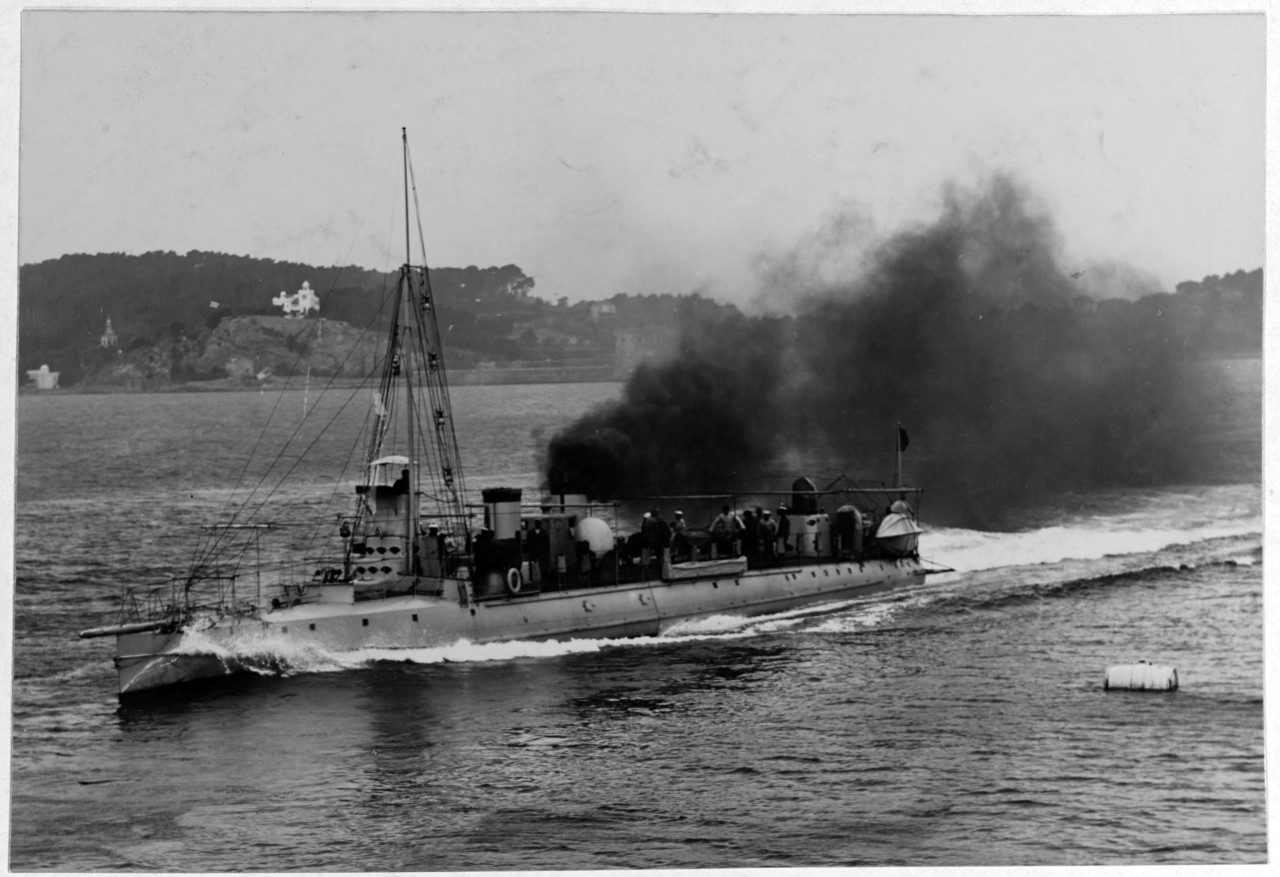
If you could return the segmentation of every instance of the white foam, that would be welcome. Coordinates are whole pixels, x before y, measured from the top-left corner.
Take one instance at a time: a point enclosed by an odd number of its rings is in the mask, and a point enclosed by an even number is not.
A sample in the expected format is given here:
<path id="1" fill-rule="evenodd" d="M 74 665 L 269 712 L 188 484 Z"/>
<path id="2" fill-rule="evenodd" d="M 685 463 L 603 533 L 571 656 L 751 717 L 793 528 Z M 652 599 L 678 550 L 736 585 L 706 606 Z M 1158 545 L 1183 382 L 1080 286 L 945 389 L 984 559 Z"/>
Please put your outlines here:
<path id="1" fill-rule="evenodd" d="M 606 646 L 626 642 L 626 640 L 609 640 L 582 639 L 565 641 L 551 640 L 542 641 L 520 640 L 478 644 L 463 640 L 437 647 L 399 649 L 389 648 L 365 648 L 344 654 L 363 661 L 393 661 L 423 664 L 497 662 L 526 658 L 541 658 L 597 651 Z"/>
<path id="2" fill-rule="evenodd" d="M 215 638 L 206 631 L 188 631 L 174 653 L 213 655 L 230 666 L 266 675 L 332 672 L 355 669 L 376 661 L 402 662 L 426 665 L 453 663 L 477 663 L 502 662 L 530 658 L 536 659 L 595 652 L 608 648 L 659 647 L 673 642 L 749 635 L 749 619 L 726 616 L 717 616 L 685 624 L 677 630 L 655 637 L 606 639 L 518 640 L 490 643 L 474 643 L 464 639 L 443 646 L 405 649 L 373 647 L 344 651 L 330 651 L 320 644 L 257 629 L 245 629 L 231 633 L 221 630 Z"/>
<path id="3" fill-rule="evenodd" d="M 242 668 L 271 675 L 298 672 L 337 672 L 359 666 L 362 660 L 340 652 L 332 652 L 318 643 L 289 637 L 273 631 L 247 627 L 228 633 L 220 630 L 217 637 L 210 636 L 207 631 L 186 631 L 179 646 L 174 651 L 178 654 L 202 654 L 211 655 Z"/>
<path id="4" fill-rule="evenodd" d="M 1262 520 L 1255 516 L 1204 523 L 1194 526 L 1168 526 L 1166 515 L 1150 515 L 1144 520 L 1132 514 L 1083 520 L 1022 532 L 1000 533 L 942 528 L 928 531 L 926 554 L 961 572 L 972 572 L 1003 567 L 1056 563 L 1068 560 L 1091 560 L 1109 556 L 1155 552 L 1173 546 L 1219 538 L 1262 534 Z"/>
<path id="5" fill-rule="evenodd" d="M 808 630 L 818 633 L 843 633 L 877 629 L 885 626 L 887 622 L 902 610 L 904 603 L 879 602 L 866 604 L 856 611 L 842 612 L 812 626 Z"/>
<path id="6" fill-rule="evenodd" d="M 711 635 L 721 635 L 734 632 L 739 632 L 753 623 L 753 619 L 742 616 L 728 615 L 714 615 L 705 617 L 681 621 L 674 624 L 663 633 L 666 638 L 694 638 Z"/>

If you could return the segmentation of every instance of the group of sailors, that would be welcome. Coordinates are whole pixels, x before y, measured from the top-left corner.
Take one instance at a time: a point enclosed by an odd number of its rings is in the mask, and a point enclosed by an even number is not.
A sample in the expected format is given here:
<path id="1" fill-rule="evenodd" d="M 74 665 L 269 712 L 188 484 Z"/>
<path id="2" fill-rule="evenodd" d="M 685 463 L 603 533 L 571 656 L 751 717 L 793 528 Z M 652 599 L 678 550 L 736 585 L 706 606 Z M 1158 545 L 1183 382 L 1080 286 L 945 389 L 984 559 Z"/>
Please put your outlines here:
<path id="1" fill-rule="evenodd" d="M 784 551 L 790 549 L 791 522 L 786 506 L 779 506 L 776 518 L 772 511 L 759 506 L 744 510 L 740 515 L 728 505 L 723 505 L 720 512 L 695 538 L 682 511 L 676 510 L 670 523 L 665 522 L 657 508 L 644 514 L 639 535 L 643 548 L 642 564 L 647 566 L 652 560 L 662 558 L 664 549 L 669 549 L 671 562 L 682 562 L 746 556 L 751 566 L 773 564 Z M 698 543 L 705 543 L 708 534 L 710 538 L 709 556 L 699 556 Z"/>

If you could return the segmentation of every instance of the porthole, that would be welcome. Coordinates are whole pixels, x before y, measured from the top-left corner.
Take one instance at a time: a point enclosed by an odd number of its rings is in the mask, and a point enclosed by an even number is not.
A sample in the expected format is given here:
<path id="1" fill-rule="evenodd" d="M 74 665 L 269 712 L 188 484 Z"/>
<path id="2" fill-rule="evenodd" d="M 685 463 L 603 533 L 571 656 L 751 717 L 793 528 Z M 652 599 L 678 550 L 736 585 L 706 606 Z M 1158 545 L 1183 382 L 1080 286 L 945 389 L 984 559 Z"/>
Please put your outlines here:
<path id="1" fill-rule="evenodd" d="M 365 627 L 369 626 L 369 619 L 365 618 L 363 619 L 362 620 L 362 626 Z"/>
<path id="2" fill-rule="evenodd" d="M 412 617 L 413 622 L 418 622 L 419 619 L 417 614 L 413 614 Z"/>
<path id="3" fill-rule="evenodd" d="M 282 626 L 281 631 L 283 633 L 287 633 L 288 631 L 288 627 L 286 626 Z"/>
<path id="4" fill-rule="evenodd" d="M 311 623 L 310 625 L 309 623 L 309 630 L 311 631 L 315 631 L 316 627 L 315 623 Z"/>

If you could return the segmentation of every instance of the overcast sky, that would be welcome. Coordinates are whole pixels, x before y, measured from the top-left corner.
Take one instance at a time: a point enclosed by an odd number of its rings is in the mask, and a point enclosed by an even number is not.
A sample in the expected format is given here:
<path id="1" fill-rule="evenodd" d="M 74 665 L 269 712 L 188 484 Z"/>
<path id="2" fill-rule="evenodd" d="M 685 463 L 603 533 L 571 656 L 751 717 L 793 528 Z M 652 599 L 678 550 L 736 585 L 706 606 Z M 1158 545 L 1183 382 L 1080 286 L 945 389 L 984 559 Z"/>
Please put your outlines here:
<path id="1" fill-rule="evenodd" d="M 996 171 L 1024 180 L 1057 221 L 1070 267 L 1119 260 L 1171 288 L 1182 280 L 1262 266 L 1264 256 L 1265 23 L 1261 15 L 1054 16 L 706 15 L 587 13 L 324 13 L 27 11 L 21 29 L 19 262 L 30 263 L 73 253 L 210 250 L 310 263 L 390 268 L 404 260 L 399 215 L 400 127 L 408 127 L 429 260 L 435 266 L 516 264 L 535 279 L 539 296 L 580 300 L 629 293 L 701 291 L 718 298 L 746 303 L 756 292 L 760 260 L 792 251 L 843 217 L 857 217 L 860 240 L 872 239 L 937 216 L 945 184 L 971 185 Z"/>

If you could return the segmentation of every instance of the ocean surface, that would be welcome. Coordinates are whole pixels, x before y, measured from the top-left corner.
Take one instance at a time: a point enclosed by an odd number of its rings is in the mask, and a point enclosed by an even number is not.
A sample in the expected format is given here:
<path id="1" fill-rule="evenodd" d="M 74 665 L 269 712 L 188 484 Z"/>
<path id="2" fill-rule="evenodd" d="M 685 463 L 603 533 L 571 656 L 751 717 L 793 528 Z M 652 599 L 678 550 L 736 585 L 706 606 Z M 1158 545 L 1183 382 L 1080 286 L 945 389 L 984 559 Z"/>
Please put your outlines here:
<path id="1" fill-rule="evenodd" d="M 272 498 L 290 509 L 319 509 L 332 497 L 331 474 L 346 464 L 347 445 L 316 443 L 312 457 L 244 465 L 271 413 L 282 424 L 263 443 L 328 422 L 357 431 L 369 403 L 307 389 L 283 394 L 22 395 L 18 402 L 16 573 L 9 867 L 19 871 L 341 871 L 863 866 L 1183 865 L 1261 863 L 1268 859 L 1265 815 L 1262 494 L 1257 454 L 1229 455 L 1237 470 L 1215 483 L 1093 493 L 1038 507 L 1017 532 L 983 532 L 930 525 L 926 495 L 922 555 L 950 571 L 910 591 L 747 621 L 716 617 L 657 638 L 329 654 L 313 651 L 282 654 L 271 671 L 119 702 L 108 639 L 80 640 L 77 631 L 113 621 L 122 584 L 160 580 L 187 565 L 201 525 L 216 518 L 273 463 L 296 469 L 302 485 Z M 537 449 L 559 427 L 620 388 L 613 384 L 457 388 L 453 401 L 470 487 L 538 485 Z M 1177 667 L 1182 688 L 1173 694 L 1104 691 L 1105 668 L 1141 660 Z M 1260 414 L 1260 383 L 1242 393 L 1246 422 Z"/>

